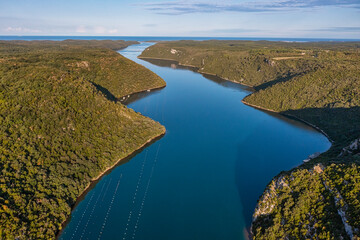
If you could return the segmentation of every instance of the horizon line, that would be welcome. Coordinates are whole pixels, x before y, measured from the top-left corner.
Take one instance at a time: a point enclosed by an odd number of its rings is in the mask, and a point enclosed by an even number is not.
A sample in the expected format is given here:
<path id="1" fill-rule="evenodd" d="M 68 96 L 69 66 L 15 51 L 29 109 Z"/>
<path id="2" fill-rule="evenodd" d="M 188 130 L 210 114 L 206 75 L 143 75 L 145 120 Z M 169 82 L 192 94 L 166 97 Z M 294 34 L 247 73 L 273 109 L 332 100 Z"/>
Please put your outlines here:
<path id="1" fill-rule="evenodd" d="M 269 37 L 264 36 L 260 37 L 246 37 L 224 36 L 177 36 L 145 35 L 4 35 L 0 34 L 0 37 L 149 37 L 170 38 L 182 38 L 180 37 L 189 38 L 241 38 L 248 39 L 246 38 L 257 39 L 309 39 L 316 39 L 343 40 L 355 40 L 360 41 L 360 38 L 342 38 L 320 37 L 283 37 L 285 36 L 279 37 L 273 37 L 275 36 Z"/>

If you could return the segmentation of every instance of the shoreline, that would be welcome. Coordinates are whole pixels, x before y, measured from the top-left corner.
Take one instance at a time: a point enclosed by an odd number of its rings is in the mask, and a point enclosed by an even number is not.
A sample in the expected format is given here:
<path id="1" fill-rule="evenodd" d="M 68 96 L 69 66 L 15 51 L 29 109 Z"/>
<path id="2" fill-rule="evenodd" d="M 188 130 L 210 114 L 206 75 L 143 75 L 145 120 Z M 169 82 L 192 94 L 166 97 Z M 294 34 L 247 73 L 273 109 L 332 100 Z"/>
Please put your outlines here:
<path id="1" fill-rule="evenodd" d="M 76 199 L 75 204 L 71 206 L 71 210 L 70 214 L 66 219 L 66 220 L 61 223 L 61 228 L 56 235 L 55 238 L 57 240 L 70 221 L 71 220 L 72 212 L 88 193 L 101 179 L 103 177 L 108 174 L 114 169 L 118 166 L 122 164 L 127 162 L 150 145 L 161 139 L 166 133 L 165 126 L 162 132 L 152 137 L 132 151 L 125 156 L 121 158 L 116 161 L 111 165 L 102 171 L 100 172 L 98 176 L 90 180 L 90 181 Z M 164 80 L 164 84 L 160 86 L 142 90 L 136 91 L 118 98 L 115 97 L 116 101 L 126 105 L 126 101 L 132 96 L 140 93 L 144 93 L 162 89 L 166 87 L 167 84 Z M 127 46 L 115 51 L 117 52 L 121 50 L 125 49 L 129 46 Z"/>
<path id="2" fill-rule="evenodd" d="M 248 103 L 242 99 L 241 102 L 246 105 L 255 108 L 265 111 L 266 111 L 274 113 L 281 115 L 290 119 L 296 120 L 307 125 L 311 127 L 322 134 L 328 139 L 331 144 L 331 146 L 329 149 L 331 148 L 334 142 L 326 132 L 317 126 L 300 118 L 290 114 L 282 113 L 277 111 L 252 104 Z M 238 84 L 243 86 L 248 87 L 254 92 L 256 92 L 254 86 L 241 83 L 233 80 L 218 76 L 218 75 L 210 73 L 199 71 L 199 68 L 194 66 L 190 65 L 181 64 L 179 61 L 171 59 L 163 58 L 142 57 L 138 57 L 139 59 L 160 60 L 175 62 L 180 66 L 191 67 L 195 71 L 198 73 L 205 75 L 215 76 L 223 80 Z M 245 97 L 252 95 L 250 94 Z"/>
<path id="3" fill-rule="evenodd" d="M 114 169 L 118 166 L 128 161 L 136 155 L 145 149 L 145 148 L 159 140 L 166 134 L 166 130 L 164 127 L 164 131 L 157 135 L 149 139 L 144 143 L 134 150 L 132 151 L 126 156 L 117 160 L 116 162 L 101 172 L 100 172 L 98 176 L 90 180 L 90 181 L 85 188 L 80 194 L 77 198 L 75 203 L 71 208 L 71 212 L 67 219 L 61 223 L 61 230 L 59 230 L 55 237 L 55 239 L 59 239 L 60 236 L 63 231 L 69 222 L 70 222 L 72 213 L 73 211 L 77 206 L 84 198 L 91 189 L 100 181 L 102 177 L 108 174 Z"/>
<path id="4" fill-rule="evenodd" d="M 233 80 L 223 77 L 217 75 L 217 74 L 205 72 L 200 70 L 198 67 L 191 65 L 183 64 L 181 63 L 177 60 L 165 58 L 146 57 L 137 57 L 140 59 L 147 60 L 145 59 L 154 60 L 160 60 L 172 62 L 176 63 L 180 66 L 187 67 L 191 68 L 193 71 L 204 75 L 214 76 L 219 78 L 223 80 L 238 84 L 242 85 L 243 86 L 251 88 L 254 92 L 255 91 L 254 86 L 246 84 Z"/>
<path id="5" fill-rule="evenodd" d="M 149 92 L 156 90 L 160 90 L 166 87 L 166 83 L 165 81 L 165 85 L 159 87 L 155 87 L 147 89 L 134 92 L 133 92 L 130 94 L 125 95 L 115 99 L 120 103 L 124 103 L 125 106 L 127 104 L 123 102 L 125 102 L 132 96 L 136 94 L 144 93 Z"/>
<path id="6" fill-rule="evenodd" d="M 296 120 L 305 124 L 311 127 L 322 134 L 328 139 L 331 144 L 331 146 L 334 142 L 326 132 L 314 124 L 313 124 L 298 117 L 294 115 L 289 114 L 280 112 L 270 109 L 262 107 L 257 105 L 251 104 L 243 100 L 241 102 L 246 105 L 257 109 L 270 112 L 279 114 L 286 117 L 290 119 Z M 331 148 L 330 146 L 329 150 Z"/>

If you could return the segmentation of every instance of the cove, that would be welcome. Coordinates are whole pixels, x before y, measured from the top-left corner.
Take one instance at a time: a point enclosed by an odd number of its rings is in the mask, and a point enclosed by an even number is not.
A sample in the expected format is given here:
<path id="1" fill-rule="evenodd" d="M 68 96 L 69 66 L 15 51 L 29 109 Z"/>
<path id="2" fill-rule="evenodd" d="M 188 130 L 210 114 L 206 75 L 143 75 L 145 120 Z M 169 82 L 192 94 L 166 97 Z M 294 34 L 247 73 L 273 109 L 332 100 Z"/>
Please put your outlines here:
<path id="1" fill-rule="evenodd" d="M 148 68 L 164 79 L 168 83 L 164 89 L 135 95 L 128 100 L 128 107 L 163 124 L 168 129 L 165 136 L 107 174 L 87 193 L 72 212 L 72 217 L 58 239 L 138 239 L 142 240 L 191 239 L 246 239 L 256 201 L 272 178 L 282 171 L 298 166 L 309 154 L 326 151 L 330 147 L 330 143 L 325 136 L 305 124 L 246 106 L 241 101 L 245 96 L 251 93 L 249 89 L 238 84 L 212 77 L 206 78 L 200 74 L 163 61 L 144 61 L 137 58 L 140 53 L 153 43 L 141 43 L 120 51 L 122 55 Z"/>

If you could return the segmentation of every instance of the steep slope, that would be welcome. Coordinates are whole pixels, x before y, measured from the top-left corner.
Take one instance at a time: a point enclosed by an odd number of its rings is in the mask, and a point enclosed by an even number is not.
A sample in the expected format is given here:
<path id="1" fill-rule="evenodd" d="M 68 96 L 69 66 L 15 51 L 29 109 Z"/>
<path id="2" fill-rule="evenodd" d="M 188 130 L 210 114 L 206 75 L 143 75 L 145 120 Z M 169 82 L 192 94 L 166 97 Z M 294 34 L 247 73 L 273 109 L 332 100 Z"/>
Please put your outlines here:
<path id="1" fill-rule="evenodd" d="M 98 88 L 118 97 L 152 87 L 163 87 L 166 83 L 155 74 L 107 48 L 108 43 L 99 43 L 70 41 L 60 42 L 0 42 L 0 172 L 0 239 L 54 239 L 62 224 L 70 215 L 71 209 L 79 195 L 83 192 L 93 179 L 97 178 L 101 173 L 151 140 L 165 133 L 165 128 L 158 123 L 114 101 L 110 101 Z M 116 49 L 124 47 L 130 43 L 122 42 L 116 45 Z"/>
<path id="2" fill-rule="evenodd" d="M 321 57 L 323 53 L 332 52 L 348 52 L 359 48 L 359 43 L 331 43 L 327 42 L 319 43 L 292 43 L 261 41 L 220 41 L 212 40 L 210 41 L 185 41 L 161 42 L 146 49 L 139 57 L 142 58 L 153 58 L 166 59 L 178 61 L 182 65 L 186 65 L 196 67 L 199 72 L 216 75 L 222 78 L 254 87 L 256 89 L 262 89 L 277 83 L 289 80 L 295 76 L 299 76 L 317 69 L 321 67 L 324 62 Z"/>

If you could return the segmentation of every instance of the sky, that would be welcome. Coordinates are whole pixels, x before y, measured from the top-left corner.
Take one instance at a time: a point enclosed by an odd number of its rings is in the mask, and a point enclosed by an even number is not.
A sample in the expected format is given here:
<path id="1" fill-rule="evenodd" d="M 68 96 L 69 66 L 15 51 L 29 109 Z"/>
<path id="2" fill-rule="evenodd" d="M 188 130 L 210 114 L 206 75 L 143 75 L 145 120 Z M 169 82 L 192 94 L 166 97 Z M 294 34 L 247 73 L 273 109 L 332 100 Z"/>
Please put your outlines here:
<path id="1" fill-rule="evenodd" d="M 198 0 L 194 1 L 184 0 L 48 0 L 0 0 L 0 35 L 35 35 L 104 36 L 175 36 L 220 37 L 250 37 L 323 38 L 360 39 L 360 0 L 226 0 L 210 1 Z"/>

